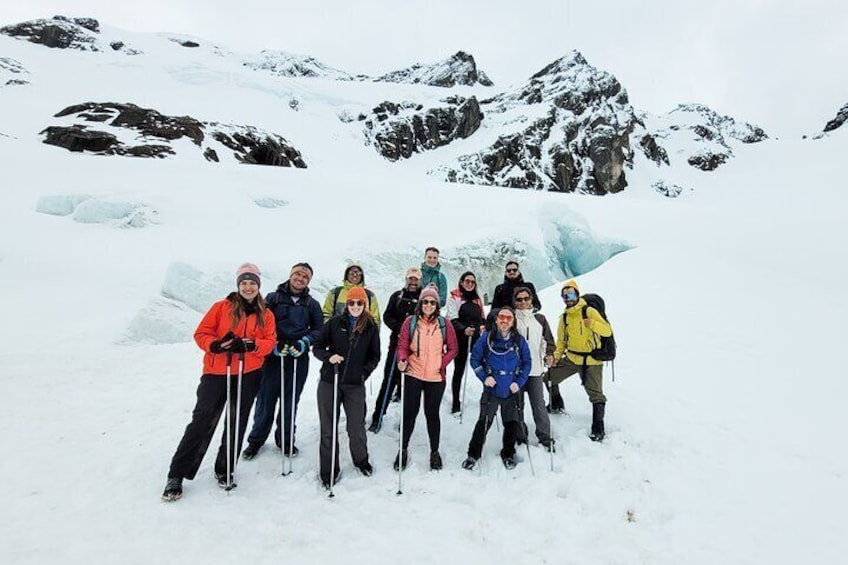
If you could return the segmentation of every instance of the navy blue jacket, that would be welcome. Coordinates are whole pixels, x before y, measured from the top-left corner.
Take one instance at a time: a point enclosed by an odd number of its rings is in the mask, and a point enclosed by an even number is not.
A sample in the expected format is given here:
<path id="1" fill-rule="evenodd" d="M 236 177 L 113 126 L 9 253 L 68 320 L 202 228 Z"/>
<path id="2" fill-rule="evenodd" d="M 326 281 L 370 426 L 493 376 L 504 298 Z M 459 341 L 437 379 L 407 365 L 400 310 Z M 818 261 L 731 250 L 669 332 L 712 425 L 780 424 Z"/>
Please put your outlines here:
<path id="1" fill-rule="evenodd" d="M 495 378 L 496 384 L 492 391 L 497 398 L 508 398 L 512 393 L 509 388 L 514 381 L 519 387 L 523 387 L 529 376 L 532 364 L 530 349 L 525 338 L 515 332 L 511 332 L 510 336 L 505 339 L 496 331 L 492 333 L 484 332 L 472 348 L 470 364 L 478 378 L 483 382 L 489 375 Z M 518 349 L 516 353 L 516 344 Z"/>
<path id="2" fill-rule="evenodd" d="M 276 322 L 277 340 L 280 345 L 291 345 L 303 338 L 307 338 L 310 343 L 317 341 L 320 336 L 324 324 L 321 306 L 315 299 L 310 296 L 308 287 L 301 293 L 297 304 L 292 299 L 292 295 L 288 281 L 279 285 L 276 291 L 270 292 L 265 299 L 269 309 L 273 312 Z"/>

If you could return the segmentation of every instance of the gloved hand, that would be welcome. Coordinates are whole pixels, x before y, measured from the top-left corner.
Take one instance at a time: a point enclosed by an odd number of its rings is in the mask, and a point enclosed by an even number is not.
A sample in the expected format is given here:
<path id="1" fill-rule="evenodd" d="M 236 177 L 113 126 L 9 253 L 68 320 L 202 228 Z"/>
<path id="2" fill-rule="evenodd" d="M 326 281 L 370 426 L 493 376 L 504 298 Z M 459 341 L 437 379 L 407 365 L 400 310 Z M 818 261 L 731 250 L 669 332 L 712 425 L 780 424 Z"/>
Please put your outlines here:
<path id="1" fill-rule="evenodd" d="M 283 344 L 278 343 L 273 352 L 273 354 L 279 357 L 284 357 L 290 353 L 290 346 Z"/>
<path id="2" fill-rule="evenodd" d="M 303 338 L 289 348 L 289 354 L 296 358 L 304 354 L 308 350 L 309 344 L 309 338 Z"/>
<path id="3" fill-rule="evenodd" d="M 216 354 L 226 352 L 231 350 L 232 341 L 235 336 L 233 332 L 229 332 L 221 338 L 212 342 L 209 347 L 211 353 Z"/>
<path id="4" fill-rule="evenodd" d="M 240 337 L 234 337 L 230 349 L 234 353 L 245 353 L 256 349 L 255 344 L 252 340 L 248 339 L 244 339 Z"/>

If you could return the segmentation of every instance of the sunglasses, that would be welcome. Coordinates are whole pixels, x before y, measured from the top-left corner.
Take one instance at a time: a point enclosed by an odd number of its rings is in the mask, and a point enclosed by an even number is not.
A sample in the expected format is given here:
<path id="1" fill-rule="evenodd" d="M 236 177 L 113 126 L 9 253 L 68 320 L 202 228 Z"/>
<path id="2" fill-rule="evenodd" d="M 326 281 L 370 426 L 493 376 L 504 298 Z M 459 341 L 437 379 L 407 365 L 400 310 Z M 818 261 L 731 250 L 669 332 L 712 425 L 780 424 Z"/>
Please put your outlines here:
<path id="1" fill-rule="evenodd" d="M 420 301 L 422 305 L 438 305 L 438 302 L 434 300 L 430 299 L 425 299 Z"/>
<path id="2" fill-rule="evenodd" d="M 348 300 L 346 304 L 348 305 L 346 306 L 364 306 L 365 302 L 362 300 Z"/>
<path id="3" fill-rule="evenodd" d="M 358 270 L 351 270 L 347 273 L 350 275 L 362 275 L 362 271 Z"/>
<path id="4" fill-rule="evenodd" d="M 524 296 L 520 297 L 516 297 L 515 301 L 518 302 L 527 302 L 531 301 L 531 297 L 529 296 Z"/>
<path id="5" fill-rule="evenodd" d="M 496 317 L 498 321 L 510 321 L 510 322 L 515 318 L 511 315 L 505 314 L 500 314 Z"/>
<path id="6" fill-rule="evenodd" d="M 509 268 L 505 270 L 505 272 L 510 273 L 518 272 L 520 270 L 517 268 Z"/>
<path id="7" fill-rule="evenodd" d="M 462 281 L 464 284 L 468 283 L 472 284 L 476 284 L 476 280 L 470 279 L 466 279 Z"/>

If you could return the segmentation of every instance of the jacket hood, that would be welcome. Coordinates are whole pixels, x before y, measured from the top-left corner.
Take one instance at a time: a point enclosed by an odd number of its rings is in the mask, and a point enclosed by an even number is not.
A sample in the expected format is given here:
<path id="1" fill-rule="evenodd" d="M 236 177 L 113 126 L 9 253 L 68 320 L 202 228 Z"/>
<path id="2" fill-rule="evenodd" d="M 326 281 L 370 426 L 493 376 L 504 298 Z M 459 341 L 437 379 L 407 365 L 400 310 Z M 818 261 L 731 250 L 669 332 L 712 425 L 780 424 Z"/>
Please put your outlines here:
<path id="1" fill-rule="evenodd" d="M 563 284 L 561 288 L 561 293 L 567 288 L 569 287 L 574 288 L 577 292 L 579 297 L 581 295 L 580 290 L 578 284 L 577 284 L 575 279 L 570 279 Z"/>
<path id="2" fill-rule="evenodd" d="M 342 283 L 346 283 L 350 286 L 354 286 L 347 282 L 347 278 L 350 270 L 354 268 L 358 268 L 362 273 L 361 282 L 358 286 L 365 286 L 365 280 L 364 269 L 360 265 L 356 264 L 350 264 L 345 270 L 343 276 Z"/>

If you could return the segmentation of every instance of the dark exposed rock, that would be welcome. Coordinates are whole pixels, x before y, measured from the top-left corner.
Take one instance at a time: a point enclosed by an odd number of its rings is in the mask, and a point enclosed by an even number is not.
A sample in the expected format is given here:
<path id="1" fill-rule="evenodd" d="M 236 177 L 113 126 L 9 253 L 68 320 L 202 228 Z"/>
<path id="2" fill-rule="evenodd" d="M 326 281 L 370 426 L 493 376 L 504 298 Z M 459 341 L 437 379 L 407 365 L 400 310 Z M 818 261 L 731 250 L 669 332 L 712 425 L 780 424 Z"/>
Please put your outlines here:
<path id="1" fill-rule="evenodd" d="M 50 19 L 40 19 L 7 26 L 0 28 L 0 33 L 13 37 L 23 39 L 52 48 L 69 48 L 87 51 L 100 51 L 96 37 L 90 27 L 99 28 L 99 24 L 91 26 L 90 21 L 97 22 L 88 18 L 78 18 L 74 20 L 83 20 L 89 27 L 83 26 L 75 21 L 62 17 Z"/>
<path id="2" fill-rule="evenodd" d="M 579 52 L 573 52 L 535 73 L 525 85 L 485 100 L 482 104 L 490 128 L 521 128 L 513 133 L 503 135 L 492 145 L 477 153 L 460 157 L 455 162 L 430 171 L 450 181 L 568 192 L 576 191 L 598 195 L 622 191 L 627 185 L 624 167 L 632 161 L 629 137 L 637 122 L 626 92 L 612 75 L 590 66 Z M 520 113 L 523 108 L 540 105 L 547 109 L 543 117 L 531 120 Z M 539 115 L 539 110 L 533 110 L 533 115 Z"/>
<path id="3" fill-rule="evenodd" d="M 441 87 L 453 87 L 459 85 L 472 86 L 478 84 L 485 86 L 492 86 L 493 84 L 483 71 L 478 70 L 473 56 L 463 51 L 459 51 L 447 59 L 436 63 L 427 65 L 417 64 L 405 69 L 393 71 L 375 79 L 376 82 L 390 82 L 394 83 L 423 84 Z"/>
<path id="4" fill-rule="evenodd" d="M 219 162 L 219 158 L 216 151 L 210 147 L 207 147 L 204 151 L 203 155 L 206 160 L 214 162 Z"/>
<path id="5" fill-rule="evenodd" d="M 24 85 L 30 83 L 22 77 L 29 74 L 22 64 L 16 60 L 9 57 L 0 57 L 0 84 L 7 86 Z"/>
<path id="6" fill-rule="evenodd" d="M 196 48 L 200 46 L 200 44 L 194 41 L 189 40 L 186 40 L 182 41 L 178 41 L 179 44 L 184 47 L 191 48 Z"/>
<path id="7" fill-rule="evenodd" d="M 69 18 L 61 15 L 57 15 L 52 18 L 56 20 L 68 22 L 76 24 L 95 33 L 100 33 L 100 25 L 98 20 L 94 18 L 84 17 Z"/>
<path id="8" fill-rule="evenodd" d="M 51 126 L 39 133 L 46 136 L 43 142 L 47 144 L 59 146 L 74 152 L 89 151 L 97 153 L 104 152 L 119 144 L 115 135 L 104 131 L 88 130 L 85 126 L 75 125 L 67 127 Z"/>
<path id="9" fill-rule="evenodd" d="M 124 46 L 125 44 L 121 41 L 114 41 L 110 43 L 110 47 L 114 50 L 116 51 L 121 50 Z"/>
<path id="10" fill-rule="evenodd" d="M 669 165 L 670 163 L 667 152 L 663 147 L 658 144 L 654 135 L 648 134 L 644 134 L 639 143 L 646 157 L 656 163 L 658 166 L 662 164 Z"/>
<path id="11" fill-rule="evenodd" d="M 719 166 L 727 161 L 729 155 L 722 153 L 703 153 L 688 157 L 687 162 L 692 166 L 704 171 L 710 171 L 714 170 Z"/>
<path id="12" fill-rule="evenodd" d="M 664 196 L 671 198 L 675 198 L 683 192 L 683 188 L 675 184 L 667 182 L 661 179 L 653 183 L 652 186 L 655 190 Z"/>
<path id="13" fill-rule="evenodd" d="M 829 132 L 835 130 L 843 125 L 848 119 L 848 104 L 845 104 L 838 112 L 835 118 L 827 123 L 824 128 L 823 132 Z"/>
<path id="14" fill-rule="evenodd" d="M 449 106 L 432 108 L 425 111 L 422 105 L 410 102 L 398 104 L 388 101 L 383 102 L 373 109 L 371 118 L 365 120 L 365 133 L 367 142 L 372 144 L 379 153 L 388 159 L 394 161 L 411 157 L 414 153 L 437 148 L 448 144 L 455 140 L 470 137 L 479 127 L 483 116 L 478 102 L 475 97 L 465 98 L 454 96 L 444 100 Z"/>
<path id="15" fill-rule="evenodd" d="M 85 125 L 77 124 L 62 127 L 50 126 L 41 133 L 47 136 L 44 142 L 76 151 L 89 151 L 102 154 L 162 158 L 176 153 L 170 142 L 188 137 L 199 148 L 208 135 L 233 151 L 236 159 L 243 163 L 305 168 L 306 164 L 299 151 L 280 136 L 249 126 L 237 126 L 221 124 L 214 122 L 201 122 L 189 116 L 166 116 L 153 109 L 142 108 L 133 104 L 89 102 L 68 107 L 57 113 L 55 117 L 72 116 L 76 119 L 88 122 L 100 122 L 109 127 L 127 129 L 139 132 L 141 139 L 146 141 L 156 139 L 157 143 L 144 143 L 128 146 L 120 142 L 113 133 L 90 130 Z M 219 162 L 216 150 L 207 145 L 202 153 L 208 161 Z"/>

